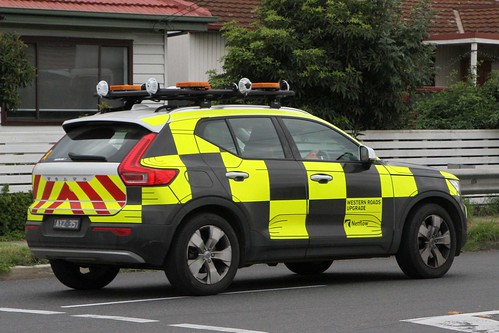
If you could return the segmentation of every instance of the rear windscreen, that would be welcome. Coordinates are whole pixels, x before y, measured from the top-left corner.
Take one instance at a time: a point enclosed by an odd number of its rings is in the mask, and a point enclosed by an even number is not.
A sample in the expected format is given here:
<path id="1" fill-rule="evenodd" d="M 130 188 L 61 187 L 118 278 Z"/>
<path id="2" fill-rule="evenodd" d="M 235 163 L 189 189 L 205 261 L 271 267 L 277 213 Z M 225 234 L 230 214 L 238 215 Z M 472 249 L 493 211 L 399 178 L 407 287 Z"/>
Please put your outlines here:
<path id="1" fill-rule="evenodd" d="M 96 124 L 82 123 L 81 125 L 71 128 L 68 132 L 54 147 L 52 152 L 47 156 L 43 162 L 121 162 L 128 153 L 143 136 L 149 133 L 148 129 L 132 124 Z"/>

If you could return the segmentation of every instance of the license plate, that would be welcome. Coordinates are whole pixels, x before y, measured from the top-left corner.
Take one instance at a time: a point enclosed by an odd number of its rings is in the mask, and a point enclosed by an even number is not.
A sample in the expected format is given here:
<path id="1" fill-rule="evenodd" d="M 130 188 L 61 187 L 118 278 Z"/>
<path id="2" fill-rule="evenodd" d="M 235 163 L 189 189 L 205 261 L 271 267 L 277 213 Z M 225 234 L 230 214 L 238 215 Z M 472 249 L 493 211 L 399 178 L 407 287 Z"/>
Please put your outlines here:
<path id="1" fill-rule="evenodd" d="M 56 218 L 55 217 L 53 226 L 54 230 L 72 230 L 76 231 L 80 229 L 81 221 L 82 220 L 78 217 L 65 217 L 63 218 Z"/>

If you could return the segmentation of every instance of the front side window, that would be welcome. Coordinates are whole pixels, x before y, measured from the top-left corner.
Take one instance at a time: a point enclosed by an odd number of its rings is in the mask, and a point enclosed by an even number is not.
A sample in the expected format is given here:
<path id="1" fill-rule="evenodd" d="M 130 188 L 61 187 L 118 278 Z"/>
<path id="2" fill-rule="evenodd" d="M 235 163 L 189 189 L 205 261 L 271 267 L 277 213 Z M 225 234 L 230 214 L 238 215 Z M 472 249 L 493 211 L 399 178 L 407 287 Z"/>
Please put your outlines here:
<path id="1" fill-rule="evenodd" d="M 60 122 L 64 120 L 92 114 L 98 112 L 98 99 L 95 95 L 95 86 L 98 81 L 105 80 L 112 84 L 128 83 L 131 79 L 131 74 L 129 69 L 132 41 L 103 40 L 31 37 L 25 37 L 24 41 L 28 45 L 27 58 L 37 70 L 37 76 L 29 87 L 20 89 L 21 105 L 17 110 L 8 110 L 3 120 L 7 123 L 33 122 Z"/>
<path id="2" fill-rule="evenodd" d="M 284 118 L 283 122 L 289 131 L 295 143 L 300 155 L 303 160 L 349 161 L 359 161 L 359 146 L 342 134 L 329 127 L 322 124 L 307 120 Z"/>

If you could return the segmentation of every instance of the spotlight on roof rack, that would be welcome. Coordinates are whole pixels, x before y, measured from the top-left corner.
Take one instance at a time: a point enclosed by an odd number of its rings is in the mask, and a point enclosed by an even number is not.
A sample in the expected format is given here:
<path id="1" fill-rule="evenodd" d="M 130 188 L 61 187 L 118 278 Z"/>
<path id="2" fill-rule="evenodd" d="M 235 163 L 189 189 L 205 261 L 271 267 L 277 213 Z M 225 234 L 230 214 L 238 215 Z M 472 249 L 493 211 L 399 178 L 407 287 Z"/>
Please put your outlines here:
<path id="1" fill-rule="evenodd" d="M 247 78 L 242 78 L 239 82 L 238 86 L 238 90 L 244 95 L 248 95 L 251 90 L 252 86 L 252 82 Z"/>
<path id="2" fill-rule="evenodd" d="M 145 86 L 146 90 L 151 96 L 155 94 L 156 94 L 159 89 L 159 85 L 158 81 L 154 78 L 149 78 L 146 83 Z"/>
<path id="3" fill-rule="evenodd" d="M 288 82 L 284 80 L 281 80 L 280 83 L 280 90 L 283 91 L 288 91 L 290 90 L 290 86 Z"/>
<path id="4" fill-rule="evenodd" d="M 99 82 L 96 87 L 97 93 L 100 97 L 104 97 L 108 95 L 109 91 L 109 86 L 107 82 L 103 80 Z"/>

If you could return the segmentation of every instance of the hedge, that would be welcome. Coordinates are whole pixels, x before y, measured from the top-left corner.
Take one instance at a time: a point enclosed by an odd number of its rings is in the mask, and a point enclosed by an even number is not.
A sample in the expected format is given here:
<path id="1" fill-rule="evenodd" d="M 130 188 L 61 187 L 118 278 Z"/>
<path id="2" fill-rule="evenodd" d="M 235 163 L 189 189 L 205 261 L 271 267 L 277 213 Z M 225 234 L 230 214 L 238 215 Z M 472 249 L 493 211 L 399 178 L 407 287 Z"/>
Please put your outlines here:
<path id="1" fill-rule="evenodd" d="M 15 231 L 23 231 L 25 226 L 27 214 L 27 210 L 33 201 L 33 197 L 31 192 L 27 193 L 22 192 L 14 193 L 8 193 L 9 190 L 8 185 L 4 185 L 0 193 L 0 237 Z"/>

